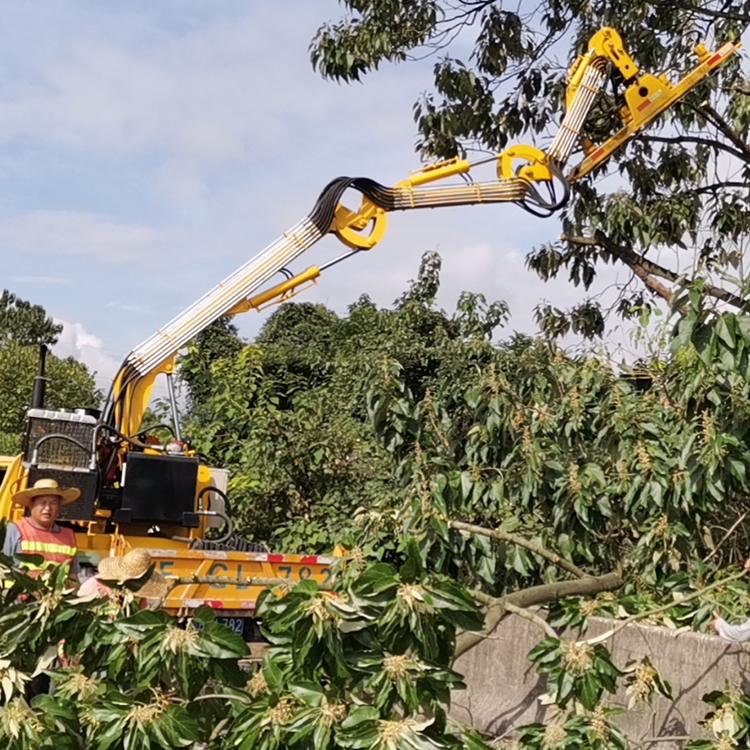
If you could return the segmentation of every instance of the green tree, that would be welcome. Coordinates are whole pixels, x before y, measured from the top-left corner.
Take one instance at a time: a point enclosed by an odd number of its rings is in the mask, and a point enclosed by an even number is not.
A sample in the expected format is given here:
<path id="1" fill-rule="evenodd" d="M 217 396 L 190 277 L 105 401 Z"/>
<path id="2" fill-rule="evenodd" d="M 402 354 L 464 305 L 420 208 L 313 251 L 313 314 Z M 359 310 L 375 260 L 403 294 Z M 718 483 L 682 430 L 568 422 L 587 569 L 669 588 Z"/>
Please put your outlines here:
<path id="1" fill-rule="evenodd" d="M 735 559 L 734 538 L 743 528 L 744 486 L 750 457 L 745 415 L 750 409 L 750 325 L 746 315 L 707 307 L 700 285 L 687 287 L 673 302 L 678 321 L 669 352 L 626 372 L 592 352 L 569 356 L 546 338 L 515 337 L 496 345 L 489 338 L 507 310 L 465 293 L 452 317 L 434 308 L 440 262 L 429 254 L 407 293 L 384 311 L 362 298 L 344 319 L 314 305 L 283 306 L 256 344 L 212 361 L 202 418 L 192 425 L 200 449 L 233 470 L 240 520 L 260 536 L 259 515 L 280 544 L 313 551 L 348 537 L 349 550 L 329 584 L 272 582 L 256 609 L 271 646 L 249 681 L 236 668 L 246 648 L 204 608 L 182 625 L 160 611 L 133 612 L 128 593 L 116 601 L 124 607 L 112 623 L 109 602 L 86 602 L 64 593 L 64 574 L 51 572 L 32 580 L 13 570 L 0 555 L 0 576 L 12 585 L 0 590 L 1 668 L 6 701 L 0 709 L 0 736 L 12 750 L 46 747 L 106 750 L 203 746 L 210 750 L 309 750 L 372 747 L 384 750 L 487 750 L 482 737 L 447 720 L 445 707 L 462 680 L 451 668 L 452 659 L 481 641 L 508 612 L 520 613 L 547 636 L 528 654 L 560 712 L 554 722 L 518 727 L 519 750 L 559 747 L 622 750 L 627 745 L 606 697 L 624 682 L 634 704 L 671 691 L 646 658 L 628 671 L 613 662 L 605 644 L 559 633 L 566 626 L 584 631 L 590 614 L 620 615 L 704 627 L 716 605 L 736 613 L 749 589 L 736 572 L 728 578 L 699 559 L 709 552 L 724 567 Z M 742 738 L 749 714 L 746 696 L 729 691 L 706 698 L 723 718 L 716 736 L 727 741 Z M 26 704 L 20 694 L 30 673 L 48 667 L 62 638 L 72 666 L 51 671 L 58 692 Z M 305 511 L 287 506 L 292 488 L 304 498 Z M 722 523 L 728 532 L 717 542 L 709 533 Z M 547 605 L 547 622 L 527 608 Z M 722 747 L 697 737 L 693 748 Z"/>
<path id="2" fill-rule="evenodd" d="M 29 404 L 37 368 L 39 352 L 34 346 L 23 346 L 14 341 L 9 341 L 0 347 L 0 424 L 0 433 L 19 435 L 23 430 L 24 416 Z M 86 366 L 71 357 L 62 359 L 48 353 L 46 404 L 51 408 L 94 407 L 100 403 L 102 396 Z"/>
<path id="3" fill-rule="evenodd" d="M 63 328 L 62 324 L 56 324 L 41 306 L 22 300 L 5 289 L 0 296 L 0 342 L 14 341 L 21 345 L 39 345 L 44 344 L 49 346 L 55 343 Z"/>
<path id="4" fill-rule="evenodd" d="M 701 39 L 714 48 L 740 37 L 750 20 L 745 2 L 738 0 L 618 0 L 614 2 L 523 2 L 511 8 L 500 2 L 421 0 L 401 3 L 378 0 L 343 0 L 346 18 L 322 25 L 311 45 L 312 64 L 327 78 L 353 82 L 386 63 L 403 63 L 435 53 L 432 88 L 414 104 L 420 154 L 434 160 L 476 150 L 498 153 L 511 143 L 543 140 L 557 129 L 564 103 L 565 69 L 586 48 L 589 37 L 602 26 L 614 26 L 641 70 L 659 75 L 664 70 L 685 72 L 696 63 L 692 49 Z M 750 223 L 745 195 L 750 156 L 747 138 L 750 121 L 750 87 L 744 58 L 736 56 L 619 151 L 612 162 L 574 185 L 571 201 L 562 216 L 562 239 L 531 251 L 527 265 L 546 280 L 566 272 L 573 283 L 588 290 L 602 264 L 622 262 L 647 289 L 626 283 L 617 310 L 626 316 L 653 304 L 650 291 L 668 300 L 673 291 L 669 288 L 685 271 L 705 279 L 716 274 L 727 288 L 704 285 L 703 292 L 737 305 L 738 270 Z M 596 300 L 585 300 L 572 311 L 540 306 L 539 321 L 549 332 L 564 333 L 571 329 L 589 335 L 602 334 L 605 318 Z M 597 144 L 619 129 L 618 94 L 606 93 L 584 126 L 584 134 Z M 654 260 L 655 250 L 675 262 Z M 604 179 L 617 171 L 618 179 Z"/>
<path id="5" fill-rule="evenodd" d="M 0 297 L 0 453 L 16 453 L 20 448 L 20 435 L 23 430 L 25 413 L 30 403 L 34 378 L 38 370 L 39 345 L 54 345 L 63 326 L 55 323 L 42 307 L 20 299 L 6 290 Z M 95 386 L 94 379 L 85 366 L 71 357 L 59 358 L 50 353 L 47 357 L 47 405 L 51 408 L 95 407 L 101 402 L 102 394 Z"/>
<path id="6" fill-rule="evenodd" d="M 188 409 L 192 419 L 201 420 L 201 405 L 210 392 L 210 366 L 215 360 L 235 357 L 245 344 L 239 337 L 237 327 L 232 323 L 230 318 L 220 318 L 198 334 L 190 344 L 187 352 L 181 361 L 180 380 L 186 390 Z"/>

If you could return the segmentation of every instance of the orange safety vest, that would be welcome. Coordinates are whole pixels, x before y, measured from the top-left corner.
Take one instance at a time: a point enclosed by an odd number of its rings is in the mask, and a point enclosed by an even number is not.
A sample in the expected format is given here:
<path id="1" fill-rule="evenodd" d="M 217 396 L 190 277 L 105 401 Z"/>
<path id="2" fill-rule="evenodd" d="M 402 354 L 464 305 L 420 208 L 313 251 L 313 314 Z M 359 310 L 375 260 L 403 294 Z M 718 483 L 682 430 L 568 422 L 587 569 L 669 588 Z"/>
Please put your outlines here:
<path id="1" fill-rule="evenodd" d="M 45 562 L 41 565 L 34 565 L 23 562 L 23 566 L 28 568 L 31 575 L 38 575 L 43 569 L 52 565 L 63 565 L 69 568 L 74 560 L 77 550 L 75 534 L 71 529 L 60 527 L 58 532 L 49 531 L 35 527 L 26 517 L 14 522 L 20 531 L 21 543 L 21 552 L 25 554 L 41 555 Z"/>

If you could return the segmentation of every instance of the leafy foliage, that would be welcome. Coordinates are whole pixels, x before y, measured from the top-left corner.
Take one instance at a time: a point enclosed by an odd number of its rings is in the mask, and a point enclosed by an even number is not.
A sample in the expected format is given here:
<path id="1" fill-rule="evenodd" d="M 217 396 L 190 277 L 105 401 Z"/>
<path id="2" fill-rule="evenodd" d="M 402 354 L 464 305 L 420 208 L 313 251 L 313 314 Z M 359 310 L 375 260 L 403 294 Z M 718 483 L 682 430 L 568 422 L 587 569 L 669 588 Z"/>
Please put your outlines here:
<path id="1" fill-rule="evenodd" d="M 572 700 L 577 700 L 587 709 L 591 710 L 598 704 L 605 689 L 611 693 L 615 692 L 617 678 L 622 674 L 611 662 L 607 650 L 599 643 L 592 647 L 585 642 L 577 643 L 564 643 L 558 639 L 548 637 L 538 644 L 529 654 L 529 659 L 538 665 L 539 672 L 548 675 L 548 687 L 556 704 L 564 707 Z"/>
<path id="2" fill-rule="evenodd" d="M 202 607 L 188 623 L 180 623 L 162 611 L 134 610 L 133 593 L 116 590 L 112 598 L 78 599 L 60 567 L 34 580 L 10 567 L 10 561 L 0 556 L 0 575 L 9 585 L 0 592 L 0 682 L 6 698 L 0 710 L 0 741 L 10 750 L 52 747 L 68 750 L 122 750 L 202 747 L 208 750 L 297 748 L 307 749 L 374 747 L 424 750 L 466 747 L 460 730 L 448 729 L 445 711 L 452 687 L 461 687 L 460 677 L 449 668 L 457 626 L 478 629 L 482 620 L 470 595 L 453 581 L 425 571 L 414 543 L 406 548 L 401 569 L 380 563 L 353 562 L 337 572 L 333 590 L 322 592 L 314 581 L 299 582 L 293 589 L 268 589 L 257 607 L 272 645 L 263 658 L 262 667 L 249 678 L 237 661 L 248 654 L 246 645 L 233 631 L 214 622 L 212 610 Z M 27 704 L 23 691 L 32 674 L 45 670 L 56 685 L 54 696 L 40 695 Z M 67 666 L 50 668 L 63 643 Z M 474 738 L 471 750 L 485 747 Z"/>
<path id="3" fill-rule="evenodd" d="M 750 724 L 750 701 L 745 693 L 728 687 L 721 691 L 715 691 L 704 696 L 703 700 L 713 707 L 704 720 L 706 725 L 714 735 L 715 740 L 700 739 L 688 742 L 685 746 L 685 750 L 720 750 L 724 747 L 734 747 L 746 745 L 748 732 Z"/>
<path id="4" fill-rule="evenodd" d="M 672 341 L 673 356 L 620 371 L 615 364 L 589 354 L 571 357 L 546 341 L 517 338 L 495 348 L 421 396 L 414 394 L 397 360 L 372 371 L 368 399 L 370 415 L 380 439 L 395 458 L 405 502 L 399 507 L 381 505 L 377 523 L 395 513 L 423 536 L 433 560 L 472 585 L 482 585 L 499 594 L 517 585 L 557 578 L 556 567 L 527 549 L 464 535 L 450 528 L 451 519 L 517 534 L 576 563 L 602 573 L 620 567 L 636 576 L 641 586 L 661 585 L 693 560 L 713 552 L 716 542 L 710 529 L 716 524 L 726 529 L 740 517 L 750 457 L 745 412 L 748 402 L 747 338 L 745 316 L 712 310 L 695 286 L 675 299 L 675 307 L 685 310 Z M 739 561 L 745 549 L 720 553 Z"/>
<path id="5" fill-rule="evenodd" d="M 232 468 L 231 491 L 241 532 L 291 550 L 324 550 L 347 539 L 357 508 L 369 508 L 374 498 L 395 503 L 392 459 L 372 435 L 365 398 L 373 365 L 397 356 L 415 393 L 424 393 L 492 348 L 487 340 L 506 318 L 508 309 L 501 303 L 487 304 L 481 295 L 463 294 L 453 317 L 433 307 L 439 281 L 440 260 L 436 254 L 425 255 L 418 276 L 392 310 L 376 308 L 365 296 L 353 305 L 344 319 L 315 304 L 285 304 L 268 320 L 255 343 L 237 352 L 237 339 L 214 361 L 198 340 L 181 362 L 180 374 L 187 386 L 193 411 L 187 429 L 199 450 L 219 465 Z M 384 549 L 393 548 L 393 541 L 382 536 Z M 195 390 L 194 383 L 205 384 L 206 391 Z"/>
<path id="6" fill-rule="evenodd" d="M 30 402 L 34 377 L 37 372 L 39 352 L 37 347 L 21 345 L 12 339 L 0 345 L 0 433 L 17 437 L 23 430 L 25 412 Z M 47 405 L 51 408 L 70 408 L 74 406 L 97 406 L 102 397 L 85 365 L 70 357 L 64 359 L 47 354 Z"/>

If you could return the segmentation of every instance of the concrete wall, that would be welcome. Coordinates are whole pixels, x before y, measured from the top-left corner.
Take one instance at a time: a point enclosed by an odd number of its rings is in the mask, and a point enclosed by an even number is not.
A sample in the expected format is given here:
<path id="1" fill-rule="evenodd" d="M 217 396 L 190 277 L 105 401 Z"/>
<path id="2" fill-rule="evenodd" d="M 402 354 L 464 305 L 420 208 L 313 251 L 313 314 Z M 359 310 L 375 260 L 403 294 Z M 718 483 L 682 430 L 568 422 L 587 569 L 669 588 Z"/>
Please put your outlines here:
<path id="1" fill-rule="evenodd" d="M 729 644 L 716 637 L 689 632 L 679 632 L 660 627 L 632 624 L 623 629 L 606 643 L 617 666 L 623 668 L 629 660 L 639 660 L 646 654 L 672 687 L 672 701 L 657 696 L 652 709 L 647 706 L 635 709 L 617 718 L 617 722 L 631 741 L 633 747 L 651 747 L 657 750 L 676 750 L 684 745 L 684 740 L 666 741 L 666 737 L 709 737 L 699 724 L 709 709 L 701 699 L 707 692 L 723 688 L 726 682 L 750 690 L 750 653 L 745 645 Z M 545 636 L 540 628 L 520 617 L 509 614 L 490 636 L 458 659 L 454 668 L 466 678 L 467 690 L 454 693 L 451 713 L 457 718 L 497 737 L 512 737 L 512 727 L 545 720 L 545 708 L 538 699 L 546 690 L 544 678 L 538 677 L 526 654 Z M 586 637 L 593 637 L 612 628 L 613 621 L 591 617 Z M 626 708 L 627 702 L 624 691 L 614 696 L 605 693 L 605 704 Z"/>

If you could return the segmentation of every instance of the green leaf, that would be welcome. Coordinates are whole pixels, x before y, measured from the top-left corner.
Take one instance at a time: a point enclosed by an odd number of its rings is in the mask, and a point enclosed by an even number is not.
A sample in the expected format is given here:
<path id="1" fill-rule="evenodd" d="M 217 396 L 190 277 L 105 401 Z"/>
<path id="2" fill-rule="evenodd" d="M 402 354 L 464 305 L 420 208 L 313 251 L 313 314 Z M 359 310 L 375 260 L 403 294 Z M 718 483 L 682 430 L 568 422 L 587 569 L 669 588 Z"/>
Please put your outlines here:
<path id="1" fill-rule="evenodd" d="M 301 701 L 306 705 L 314 707 L 318 707 L 324 704 L 325 700 L 325 694 L 321 687 L 316 683 L 310 682 L 297 681 L 288 683 L 289 692 Z"/>

